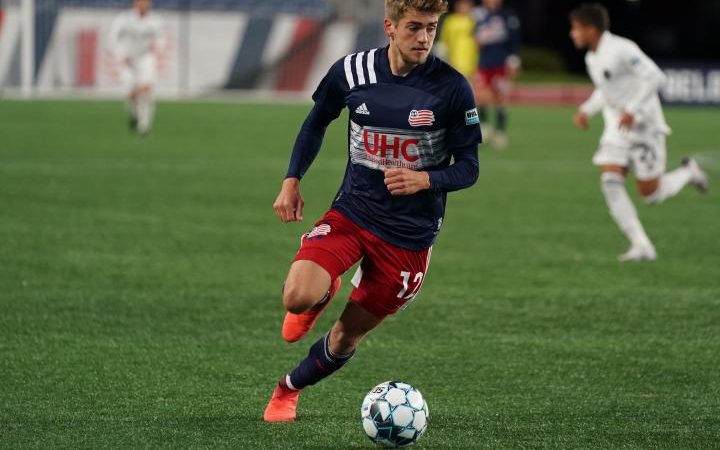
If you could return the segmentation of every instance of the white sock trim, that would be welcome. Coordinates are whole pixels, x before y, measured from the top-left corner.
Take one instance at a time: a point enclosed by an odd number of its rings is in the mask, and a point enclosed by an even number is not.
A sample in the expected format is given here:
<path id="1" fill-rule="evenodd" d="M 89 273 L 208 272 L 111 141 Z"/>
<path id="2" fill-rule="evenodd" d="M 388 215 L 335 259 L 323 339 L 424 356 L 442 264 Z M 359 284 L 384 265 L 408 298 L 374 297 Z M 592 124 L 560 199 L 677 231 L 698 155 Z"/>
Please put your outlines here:
<path id="1" fill-rule="evenodd" d="M 291 389 L 292 390 L 297 391 L 300 389 L 295 388 L 293 385 L 289 374 L 287 374 L 285 379 L 287 387 Z"/>

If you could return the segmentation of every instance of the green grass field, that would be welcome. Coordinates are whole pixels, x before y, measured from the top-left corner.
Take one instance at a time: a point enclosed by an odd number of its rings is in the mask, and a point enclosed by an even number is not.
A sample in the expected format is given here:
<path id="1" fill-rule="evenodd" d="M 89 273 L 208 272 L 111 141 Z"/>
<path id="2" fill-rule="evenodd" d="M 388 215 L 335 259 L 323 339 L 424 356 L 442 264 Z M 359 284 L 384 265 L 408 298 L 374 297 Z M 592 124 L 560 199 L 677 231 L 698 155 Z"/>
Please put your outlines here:
<path id="1" fill-rule="evenodd" d="M 265 425 L 260 416 L 277 378 L 305 355 L 308 345 L 327 330 L 342 308 L 349 282 L 307 339 L 291 346 L 280 340 L 280 288 L 300 235 L 326 210 L 340 182 L 346 159 L 344 118 L 330 128 L 324 150 L 302 184 L 306 203 L 305 224 L 282 225 L 270 208 L 282 180 L 291 143 L 308 106 L 160 103 L 155 133 L 145 140 L 128 134 L 120 102 L 0 102 L 0 448 L 234 448 L 323 449 L 372 448 L 359 423 L 360 402 L 369 388 L 386 379 L 402 379 L 422 389 L 432 411 L 429 431 L 416 448 L 613 448 L 720 448 L 720 197 L 718 189 L 704 197 L 689 189 L 662 206 L 637 206 L 661 257 L 657 262 L 621 265 L 614 259 L 627 245 L 607 214 L 590 159 L 602 124 L 596 119 L 589 134 L 571 128 L 571 109 L 512 109 L 512 149 L 501 153 L 486 149 L 481 152 L 481 177 L 475 188 L 450 195 L 447 215 L 422 294 L 412 307 L 385 322 L 364 342 L 354 360 L 338 374 L 303 393 L 297 423 Z M 720 180 L 719 109 L 671 109 L 670 165 L 674 167 L 685 154 L 696 154 L 714 178 Z"/>

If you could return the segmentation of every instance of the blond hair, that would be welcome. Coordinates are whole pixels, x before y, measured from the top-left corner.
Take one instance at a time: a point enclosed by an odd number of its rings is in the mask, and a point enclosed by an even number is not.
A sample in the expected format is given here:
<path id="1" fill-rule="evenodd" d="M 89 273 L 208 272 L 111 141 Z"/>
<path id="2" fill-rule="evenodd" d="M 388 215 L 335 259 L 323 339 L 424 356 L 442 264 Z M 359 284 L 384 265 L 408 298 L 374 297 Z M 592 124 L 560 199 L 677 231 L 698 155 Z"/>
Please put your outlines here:
<path id="1" fill-rule="evenodd" d="M 448 0 L 385 0 L 385 16 L 394 22 L 398 22 L 409 10 L 415 10 L 422 13 L 426 13 L 442 15 L 448 10 Z"/>

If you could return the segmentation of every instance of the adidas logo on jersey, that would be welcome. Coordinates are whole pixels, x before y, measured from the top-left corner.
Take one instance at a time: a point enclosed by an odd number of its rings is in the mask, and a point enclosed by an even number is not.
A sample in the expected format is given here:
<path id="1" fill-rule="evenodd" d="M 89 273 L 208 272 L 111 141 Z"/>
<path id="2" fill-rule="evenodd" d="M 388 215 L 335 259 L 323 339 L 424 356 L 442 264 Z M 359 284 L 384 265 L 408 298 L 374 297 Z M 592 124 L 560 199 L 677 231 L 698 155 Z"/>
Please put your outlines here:
<path id="1" fill-rule="evenodd" d="M 355 109 L 355 113 L 365 115 L 370 115 L 370 113 L 365 103 L 363 103 Z"/>

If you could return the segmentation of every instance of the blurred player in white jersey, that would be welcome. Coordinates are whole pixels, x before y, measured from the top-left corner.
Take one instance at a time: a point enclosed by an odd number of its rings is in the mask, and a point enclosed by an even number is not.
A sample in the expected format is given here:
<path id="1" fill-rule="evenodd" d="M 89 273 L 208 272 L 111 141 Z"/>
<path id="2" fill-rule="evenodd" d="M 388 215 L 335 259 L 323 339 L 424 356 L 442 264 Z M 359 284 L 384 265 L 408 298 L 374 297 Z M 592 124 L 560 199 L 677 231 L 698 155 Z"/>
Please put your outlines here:
<path id="1" fill-rule="evenodd" d="M 629 250 L 618 258 L 622 261 L 654 260 L 657 256 L 655 248 L 646 234 L 625 186 L 625 177 L 630 168 L 634 172 L 639 192 L 647 203 L 657 204 L 677 194 L 688 184 L 692 184 L 702 192 L 708 191 L 709 180 L 694 159 L 685 159 L 680 167 L 666 174 L 666 151 L 665 140 L 670 131 L 664 117 L 658 93 L 665 81 L 665 76 L 653 61 L 646 56 L 634 42 L 610 33 L 608 11 L 600 4 L 584 4 L 570 13 L 571 28 L 570 36 L 577 48 L 587 49 L 586 66 L 596 88 L 590 98 L 581 105 L 573 121 L 579 128 L 588 129 L 589 117 L 602 111 L 605 127 L 593 163 L 601 168 L 601 187 L 611 215 L 631 244 Z"/>
<path id="2" fill-rule="evenodd" d="M 157 56 L 162 50 L 165 44 L 162 21 L 157 15 L 151 12 L 151 0 L 133 0 L 133 10 L 121 13 L 114 21 L 110 35 L 111 52 L 121 61 L 123 68 L 122 74 L 123 80 L 130 89 L 128 100 L 129 121 L 131 129 L 142 135 L 148 134 L 152 126 L 154 111 L 154 97 L 153 88 L 157 78 Z"/>

